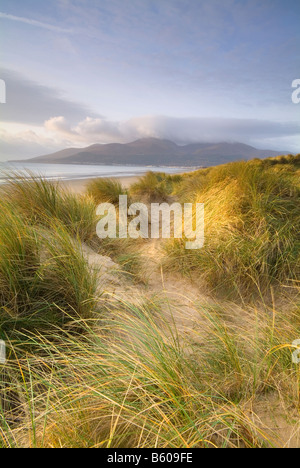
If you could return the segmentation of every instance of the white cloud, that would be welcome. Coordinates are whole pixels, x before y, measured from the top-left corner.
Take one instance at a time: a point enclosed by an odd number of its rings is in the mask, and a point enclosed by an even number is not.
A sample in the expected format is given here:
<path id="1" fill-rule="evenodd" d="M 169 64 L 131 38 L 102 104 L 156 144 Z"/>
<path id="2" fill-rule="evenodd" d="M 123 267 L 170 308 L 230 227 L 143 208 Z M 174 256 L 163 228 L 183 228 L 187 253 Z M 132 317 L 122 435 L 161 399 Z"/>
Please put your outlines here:
<path id="1" fill-rule="evenodd" d="M 34 128 L 17 128 L 14 130 L 9 128 L 8 130 L 2 129 L 0 131 L 0 144 L 1 150 L 0 157 L 0 161 L 4 161 L 14 159 L 24 159 L 59 150 L 63 146 L 70 146 L 70 141 L 66 140 L 64 142 L 61 138 L 56 139 L 44 132 L 42 128 L 38 129 Z"/>
<path id="2" fill-rule="evenodd" d="M 94 118 L 88 117 L 73 127 L 70 124 L 63 116 L 59 116 L 50 119 L 45 122 L 45 129 L 51 132 L 73 140 L 74 142 L 81 143 L 92 144 L 96 141 L 102 143 L 107 143 L 126 140 L 126 132 L 121 131 L 122 124 L 115 122 L 111 122 L 103 118 Z"/>
<path id="3" fill-rule="evenodd" d="M 56 132 L 58 133 L 72 135 L 72 132 L 70 126 L 64 116 L 58 116 L 60 117 L 55 117 L 50 119 L 45 122 L 45 128 L 51 132 Z"/>

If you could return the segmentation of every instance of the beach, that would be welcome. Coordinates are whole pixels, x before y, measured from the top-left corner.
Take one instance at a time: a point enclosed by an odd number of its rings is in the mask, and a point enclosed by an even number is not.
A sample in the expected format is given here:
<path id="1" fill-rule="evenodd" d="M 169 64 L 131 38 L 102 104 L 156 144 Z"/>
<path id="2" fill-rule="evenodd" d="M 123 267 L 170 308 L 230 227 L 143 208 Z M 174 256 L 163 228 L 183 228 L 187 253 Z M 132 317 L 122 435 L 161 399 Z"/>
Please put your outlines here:
<path id="1" fill-rule="evenodd" d="M 60 181 L 60 185 L 73 193 L 82 193 L 86 190 L 87 184 L 93 180 L 97 179 L 96 178 L 92 179 L 93 178 L 87 178 L 85 179 L 76 179 Z M 124 188 L 129 188 L 129 186 L 138 181 L 139 177 L 137 176 L 123 176 L 121 177 L 114 177 L 114 179 L 119 181 L 122 184 Z"/>
<path id="2" fill-rule="evenodd" d="M 25 161 L 22 163 L 0 163 L 0 185 L 6 184 L 9 174 L 18 176 L 23 174 L 28 177 L 32 175 L 39 176 L 51 181 L 57 181 L 73 193 L 79 193 L 85 190 L 88 181 L 98 178 L 113 178 L 120 181 L 125 188 L 127 188 L 142 176 L 149 171 L 158 172 L 163 172 L 169 174 L 178 174 L 195 170 L 195 168 L 155 166 L 135 166 L 97 165 L 53 164 L 29 163 Z"/>

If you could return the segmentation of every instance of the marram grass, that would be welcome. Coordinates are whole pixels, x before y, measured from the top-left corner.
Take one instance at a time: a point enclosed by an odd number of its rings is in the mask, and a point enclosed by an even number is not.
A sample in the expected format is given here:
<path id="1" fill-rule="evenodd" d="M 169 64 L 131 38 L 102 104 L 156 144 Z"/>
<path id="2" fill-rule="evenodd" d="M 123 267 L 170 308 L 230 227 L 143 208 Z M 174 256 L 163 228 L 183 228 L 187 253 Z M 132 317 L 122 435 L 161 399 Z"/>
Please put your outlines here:
<path id="1" fill-rule="evenodd" d="M 127 195 L 127 191 L 123 188 L 121 183 L 117 180 L 112 178 L 111 179 L 107 178 L 97 178 L 99 179 L 94 179 L 90 181 L 87 185 L 87 192 L 94 200 L 96 204 L 105 203 L 111 203 L 118 206 L 119 200 L 119 195 Z"/>
<path id="2" fill-rule="evenodd" d="M 190 335 L 195 341 L 185 350 L 187 343 L 181 340 L 175 328 L 164 321 L 159 303 L 150 302 L 138 307 L 129 303 L 114 300 L 101 320 L 94 324 L 86 321 L 83 335 L 61 334 L 58 328 L 56 342 L 52 343 L 40 334 L 34 337 L 39 352 L 29 356 L 20 351 L 17 360 L 10 361 L 2 376 L 16 396 L 10 406 L 8 387 L 4 386 L 2 392 L 3 405 L 2 446 L 9 447 L 133 447 L 148 448 L 271 447 L 283 444 L 274 430 L 266 426 L 249 406 L 250 400 L 253 407 L 269 395 L 285 403 L 285 418 L 289 422 L 291 432 L 299 430 L 291 412 L 288 417 L 288 407 L 299 405 L 299 372 L 286 356 L 291 354 L 290 341 L 299 328 L 283 328 L 285 317 L 277 313 L 267 321 L 261 316 L 251 315 L 247 324 L 234 326 L 229 310 L 199 308 Z M 199 333 L 203 342 L 203 325 L 207 334 L 205 347 L 197 344 Z M 17 416 L 19 424 L 13 424 Z"/>
<path id="3" fill-rule="evenodd" d="M 54 219 L 51 228 L 46 230 L 43 226 L 34 224 L 23 215 L 17 212 L 10 203 L 1 202 L 0 235 L 0 314 L 1 334 L 5 333 L 9 335 L 16 329 L 47 329 L 51 323 L 57 323 L 61 325 L 71 315 L 86 317 L 92 315 L 96 300 L 97 279 L 96 272 L 90 269 L 81 250 L 81 245 L 77 238 L 72 238 L 64 226 Z"/>
<path id="4" fill-rule="evenodd" d="M 12 205 L 14 209 L 22 214 L 33 224 L 43 225 L 48 227 L 57 220 L 59 224 L 64 225 L 66 229 L 72 236 L 76 236 L 83 242 L 89 241 L 95 236 L 95 232 L 97 220 L 96 211 L 96 205 L 93 199 L 87 195 L 80 196 L 70 193 L 62 188 L 57 182 L 52 182 L 28 172 L 29 173 L 12 173 L 8 180 L 8 184 L 1 190 L 6 201 Z"/>
<path id="5" fill-rule="evenodd" d="M 190 275 L 203 277 L 213 289 L 217 289 L 229 294 L 239 291 L 244 295 L 268 290 L 272 286 L 283 284 L 292 285 L 300 276 L 300 193 L 298 185 L 283 173 L 277 173 L 250 162 L 248 163 L 234 163 L 199 172 L 190 177 L 177 189 L 183 202 L 205 203 L 205 244 L 203 249 L 192 251 L 185 250 L 184 242 L 176 240 L 167 242 L 165 248 L 165 265 L 174 269 L 178 269 Z M 187 183 L 191 177 L 192 184 Z"/>
<path id="6" fill-rule="evenodd" d="M 189 304 L 189 324 L 183 331 L 175 320 L 183 313 L 179 302 L 166 302 L 147 292 L 147 298 L 141 296 L 136 287 L 134 300 L 121 299 L 115 294 L 99 290 L 100 272 L 90 268 L 84 256 L 82 242 L 93 242 L 96 222 L 96 196 L 77 197 L 38 177 L 12 177 L 1 198 L 0 237 L 0 336 L 7 344 L 7 364 L 0 367 L 0 447 L 93 447 L 97 448 L 138 447 L 181 448 L 299 446 L 300 367 L 292 362 L 293 342 L 300 338 L 299 297 L 288 292 L 299 288 L 299 171 L 297 158 L 283 157 L 273 160 L 234 164 L 202 170 L 181 176 L 148 175 L 131 192 L 133 198 L 143 193 L 147 200 L 164 201 L 170 197 L 181 201 L 206 203 L 206 245 L 200 252 L 184 251 L 180 242 L 171 242 L 166 248 L 165 261 L 168 269 L 179 269 L 196 281 L 203 276 L 212 287 L 237 292 L 244 302 L 251 291 L 259 292 L 262 302 L 243 308 L 229 302 L 202 304 L 198 301 Z M 130 241 L 113 241 L 97 243 L 97 249 L 115 256 L 132 275 L 141 274 L 141 260 Z M 277 294 L 270 307 L 261 305 L 272 285 Z M 120 194 L 120 188 L 106 184 L 107 194 Z M 277 285 L 285 286 L 286 298 L 278 297 Z M 166 309 L 173 319 L 170 324 L 165 317 Z"/>

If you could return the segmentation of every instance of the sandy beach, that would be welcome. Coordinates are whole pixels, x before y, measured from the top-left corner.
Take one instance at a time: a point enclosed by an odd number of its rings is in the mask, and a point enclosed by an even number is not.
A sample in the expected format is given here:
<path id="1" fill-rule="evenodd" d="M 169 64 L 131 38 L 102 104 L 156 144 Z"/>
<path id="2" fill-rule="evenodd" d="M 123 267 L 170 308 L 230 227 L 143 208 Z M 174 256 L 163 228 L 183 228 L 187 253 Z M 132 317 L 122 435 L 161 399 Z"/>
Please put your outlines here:
<path id="1" fill-rule="evenodd" d="M 62 182 L 60 182 L 61 185 L 73 193 L 81 193 L 85 191 L 87 185 L 90 181 L 95 179 L 89 178 L 85 178 L 87 179 L 82 179 L 66 180 Z M 116 177 L 115 179 L 121 182 L 124 188 L 128 188 L 131 184 L 135 183 L 139 178 L 138 176 L 126 176 L 122 177 Z"/>

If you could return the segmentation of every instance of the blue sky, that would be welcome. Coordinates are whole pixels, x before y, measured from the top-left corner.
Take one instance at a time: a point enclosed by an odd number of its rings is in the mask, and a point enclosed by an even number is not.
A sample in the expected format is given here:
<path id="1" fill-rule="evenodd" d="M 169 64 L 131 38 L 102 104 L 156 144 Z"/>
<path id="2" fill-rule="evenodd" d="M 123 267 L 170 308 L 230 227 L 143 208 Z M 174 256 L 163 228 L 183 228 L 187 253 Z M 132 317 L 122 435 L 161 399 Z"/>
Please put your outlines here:
<path id="1" fill-rule="evenodd" d="M 1 47 L 0 56 L 0 78 L 5 80 L 7 88 L 7 104 L 1 104 L 0 148 L 3 159 L 36 155 L 70 146 L 84 146 L 95 143 L 124 142 L 147 136 L 172 139 L 180 144 L 195 141 L 241 141 L 258 147 L 300 152 L 300 106 L 292 103 L 292 81 L 300 77 L 300 0 L 47 0 L 2 0 L 0 8 Z"/>

